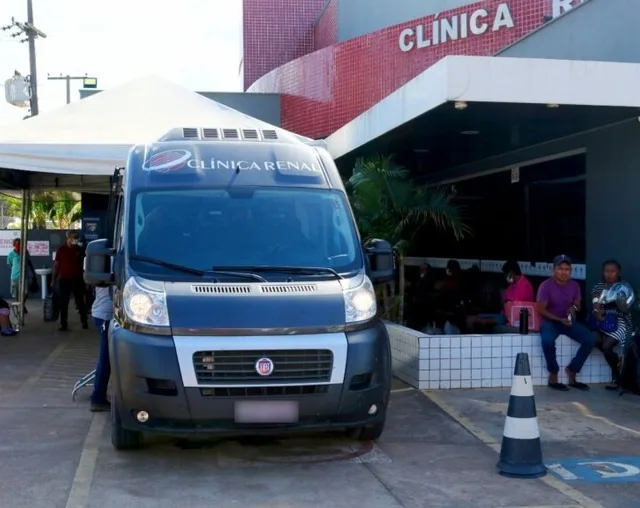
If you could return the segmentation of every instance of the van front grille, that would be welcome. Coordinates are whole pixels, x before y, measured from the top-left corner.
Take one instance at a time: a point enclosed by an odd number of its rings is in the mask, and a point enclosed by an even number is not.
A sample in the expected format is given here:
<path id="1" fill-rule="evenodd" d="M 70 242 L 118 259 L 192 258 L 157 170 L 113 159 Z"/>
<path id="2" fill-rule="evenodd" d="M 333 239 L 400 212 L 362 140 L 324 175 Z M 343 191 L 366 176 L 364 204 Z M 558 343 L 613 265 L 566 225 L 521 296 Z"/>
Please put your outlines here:
<path id="1" fill-rule="evenodd" d="M 199 351 L 193 354 L 193 364 L 198 384 L 233 383 L 270 383 L 281 382 L 294 384 L 299 383 L 318 383 L 330 381 L 333 367 L 333 353 L 329 350 L 307 349 L 293 349 L 295 350 L 249 351 Z M 264 357 L 272 361 L 273 369 L 270 375 L 262 375 L 258 374 L 256 363 Z"/>

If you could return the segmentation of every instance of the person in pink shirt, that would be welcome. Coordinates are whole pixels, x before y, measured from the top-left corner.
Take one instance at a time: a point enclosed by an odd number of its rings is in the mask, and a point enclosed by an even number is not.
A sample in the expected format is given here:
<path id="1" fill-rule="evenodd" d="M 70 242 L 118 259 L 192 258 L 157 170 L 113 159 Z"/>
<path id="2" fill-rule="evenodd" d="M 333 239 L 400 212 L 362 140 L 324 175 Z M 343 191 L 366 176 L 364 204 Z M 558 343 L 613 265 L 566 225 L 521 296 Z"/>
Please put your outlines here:
<path id="1" fill-rule="evenodd" d="M 535 302 L 535 299 L 533 287 L 529 280 L 523 275 L 520 267 L 517 261 L 513 260 L 509 260 L 503 265 L 502 270 L 509 284 L 503 295 L 503 300 L 506 302 L 517 302 Z"/>

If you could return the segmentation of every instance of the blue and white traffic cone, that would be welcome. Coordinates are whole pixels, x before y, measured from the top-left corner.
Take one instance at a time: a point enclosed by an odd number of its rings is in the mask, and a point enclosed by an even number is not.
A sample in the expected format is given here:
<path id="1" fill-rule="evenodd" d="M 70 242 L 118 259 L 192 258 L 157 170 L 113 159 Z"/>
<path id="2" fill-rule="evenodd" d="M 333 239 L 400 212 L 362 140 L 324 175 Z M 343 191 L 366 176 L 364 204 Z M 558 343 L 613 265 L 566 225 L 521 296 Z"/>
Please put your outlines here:
<path id="1" fill-rule="evenodd" d="M 497 465 L 500 475 L 519 478 L 537 478 L 547 475 L 547 469 L 543 462 L 541 446 L 529 359 L 527 353 L 519 353 L 516 358 L 516 362 L 507 415 L 505 423 L 499 463 Z"/>

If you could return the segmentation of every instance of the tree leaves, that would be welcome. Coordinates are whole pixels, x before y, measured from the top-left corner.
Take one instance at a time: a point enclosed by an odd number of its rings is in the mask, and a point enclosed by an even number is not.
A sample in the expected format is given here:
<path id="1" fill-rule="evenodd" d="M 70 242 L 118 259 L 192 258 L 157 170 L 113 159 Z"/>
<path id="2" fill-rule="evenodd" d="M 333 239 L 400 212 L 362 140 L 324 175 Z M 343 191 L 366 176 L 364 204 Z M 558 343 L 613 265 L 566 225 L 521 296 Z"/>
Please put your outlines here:
<path id="1" fill-rule="evenodd" d="M 352 175 L 345 184 L 359 229 L 364 241 L 374 238 L 381 238 L 391 242 L 395 250 L 402 255 L 409 249 L 416 235 L 424 226 L 431 225 L 443 230 L 450 231 L 458 241 L 471 233 L 463 218 L 463 208 L 455 202 L 452 194 L 446 188 L 431 188 L 416 186 L 410 179 L 410 171 L 395 163 L 392 156 L 375 155 L 369 159 L 357 159 Z"/>
<path id="2" fill-rule="evenodd" d="M 80 197 L 77 193 L 65 191 L 40 191 L 32 193 L 32 197 L 30 218 L 31 227 L 35 228 L 44 229 L 51 225 L 55 229 L 69 229 L 77 222 L 81 220 L 82 212 Z M 21 217 L 21 199 L 11 199 L 8 212 L 14 216 Z"/>

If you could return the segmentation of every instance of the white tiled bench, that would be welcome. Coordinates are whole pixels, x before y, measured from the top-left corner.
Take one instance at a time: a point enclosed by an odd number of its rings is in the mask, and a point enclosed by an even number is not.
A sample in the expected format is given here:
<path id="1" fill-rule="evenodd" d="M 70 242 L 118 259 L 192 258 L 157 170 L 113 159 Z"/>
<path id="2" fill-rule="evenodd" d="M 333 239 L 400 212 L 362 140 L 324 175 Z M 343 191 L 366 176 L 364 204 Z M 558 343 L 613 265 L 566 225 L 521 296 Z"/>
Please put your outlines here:
<path id="1" fill-rule="evenodd" d="M 494 387 L 507 387 L 511 386 L 516 355 L 521 352 L 528 353 L 534 385 L 546 385 L 548 375 L 538 334 L 521 335 L 517 334 L 483 335 L 429 335 L 398 325 L 386 322 L 391 344 L 394 375 L 418 389 L 440 389 Z M 578 379 L 586 383 L 605 383 L 611 381 L 611 371 L 600 352 L 595 348 L 585 364 Z M 561 382 L 565 376 L 563 371 L 577 351 L 579 345 L 565 336 L 560 336 L 556 343 L 557 358 L 561 369 Z"/>

